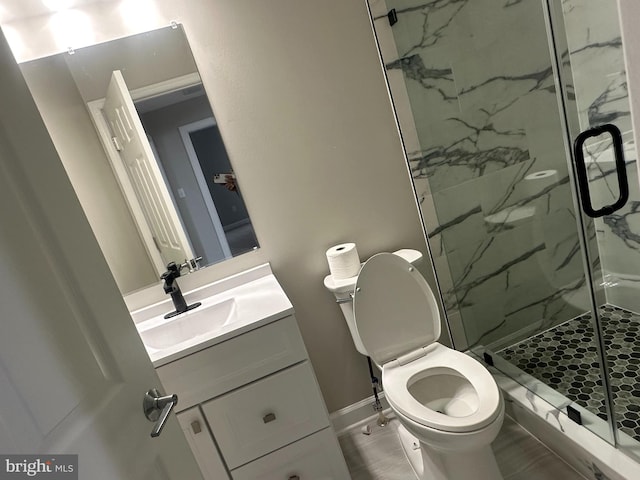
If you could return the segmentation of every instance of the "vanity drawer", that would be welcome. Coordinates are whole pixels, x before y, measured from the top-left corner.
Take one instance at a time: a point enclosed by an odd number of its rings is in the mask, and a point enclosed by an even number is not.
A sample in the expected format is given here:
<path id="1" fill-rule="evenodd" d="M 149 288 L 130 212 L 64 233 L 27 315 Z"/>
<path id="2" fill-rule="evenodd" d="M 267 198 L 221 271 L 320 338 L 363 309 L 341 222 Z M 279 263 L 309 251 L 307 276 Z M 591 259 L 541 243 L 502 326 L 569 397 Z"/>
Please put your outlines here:
<path id="1" fill-rule="evenodd" d="M 166 391 L 176 393 L 180 399 L 176 409 L 180 411 L 217 396 L 276 371 L 303 360 L 308 356 L 294 316 L 290 316 L 269 324 L 160 367 L 156 370 Z"/>
<path id="2" fill-rule="evenodd" d="M 233 469 L 328 426 L 328 416 L 313 372 L 308 362 L 304 362 L 203 404 L 202 408 L 229 469 Z"/>
<path id="3" fill-rule="evenodd" d="M 350 476 L 337 440 L 331 428 L 327 428 L 321 431 L 254 461 L 231 472 L 233 480 L 337 480 L 350 480 Z"/>

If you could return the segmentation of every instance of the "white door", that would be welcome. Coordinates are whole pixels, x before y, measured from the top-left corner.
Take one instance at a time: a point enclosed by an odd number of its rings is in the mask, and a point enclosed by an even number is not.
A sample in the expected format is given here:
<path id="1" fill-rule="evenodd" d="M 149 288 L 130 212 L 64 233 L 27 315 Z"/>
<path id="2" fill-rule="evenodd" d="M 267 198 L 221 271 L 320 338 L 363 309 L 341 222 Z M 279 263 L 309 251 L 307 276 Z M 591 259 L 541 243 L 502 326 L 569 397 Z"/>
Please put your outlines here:
<path id="1" fill-rule="evenodd" d="M 173 413 L 161 436 L 150 438 L 151 424 L 142 414 L 142 397 L 148 389 L 161 386 L 131 320 L 115 283 L 6 42 L 0 33 L 0 106 L 0 266 L 0 454 L 79 454 L 79 479 L 105 480 L 124 479 L 202 479 L 197 466 Z"/>
<path id="2" fill-rule="evenodd" d="M 121 72 L 114 70 L 107 92 L 103 109 L 121 157 L 124 163 L 136 196 L 152 234 L 156 246 L 165 265 L 172 261 L 179 265 L 187 259 L 191 259 L 195 257 L 155 157 Z"/>

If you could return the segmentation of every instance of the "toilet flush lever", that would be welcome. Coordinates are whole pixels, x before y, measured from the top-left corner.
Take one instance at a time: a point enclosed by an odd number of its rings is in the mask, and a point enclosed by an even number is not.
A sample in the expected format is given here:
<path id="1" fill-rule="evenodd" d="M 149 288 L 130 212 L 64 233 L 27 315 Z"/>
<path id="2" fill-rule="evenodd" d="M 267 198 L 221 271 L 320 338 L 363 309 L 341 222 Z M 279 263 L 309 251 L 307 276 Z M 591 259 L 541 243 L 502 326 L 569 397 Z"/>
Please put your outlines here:
<path id="1" fill-rule="evenodd" d="M 143 399 L 143 410 L 146 418 L 151 422 L 156 422 L 151 433 L 151 437 L 158 437 L 161 433 L 165 425 L 171 411 L 177 404 L 178 398 L 176 394 L 164 396 L 161 396 L 158 390 L 154 388 L 146 392 Z"/>

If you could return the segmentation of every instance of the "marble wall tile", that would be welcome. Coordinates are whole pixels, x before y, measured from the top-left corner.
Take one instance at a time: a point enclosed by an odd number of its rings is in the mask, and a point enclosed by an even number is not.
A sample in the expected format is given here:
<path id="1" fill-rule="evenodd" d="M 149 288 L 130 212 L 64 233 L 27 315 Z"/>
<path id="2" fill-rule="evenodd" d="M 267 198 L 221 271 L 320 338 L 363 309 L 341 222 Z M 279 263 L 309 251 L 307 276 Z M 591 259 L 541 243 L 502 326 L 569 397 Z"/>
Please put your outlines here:
<path id="1" fill-rule="evenodd" d="M 468 182 L 437 193 L 432 196 L 438 222 L 429 229 L 430 236 L 440 235 L 443 240 L 444 250 L 448 252 L 456 250 L 461 245 L 476 241 L 486 236 L 486 230 L 484 226 L 484 215 L 480 204 L 480 200 L 475 194 L 474 185 Z"/>
<path id="2" fill-rule="evenodd" d="M 587 0 L 564 0 L 562 6 L 572 69 L 573 73 L 575 94 L 582 128 L 594 126 L 604 123 L 616 123 L 623 132 L 629 131 L 631 127 L 626 78 L 619 24 L 617 4 L 610 2 L 595 2 Z"/>
<path id="3" fill-rule="evenodd" d="M 465 326 L 463 322 L 460 313 L 456 310 L 451 310 L 447 311 L 447 316 L 448 324 L 451 334 L 452 338 L 458 343 L 454 343 L 455 350 L 463 351 L 467 350 L 469 346 L 467 342 L 467 336 L 465 330 Z"/>
<path id="4" fill-rule="evenodd" d="M 413 177 L 413 183 L 419 205 L 420 205 L 423 211 L 429 210 L 434 211 L 432 204 L 428 210 L 426 205 L 432 197 L 428 180 L 424 177 Z M 425 225 L 429 225 L 428 224 L 425 220 Z M 409 160 L 409 164 L 411 164 L 411 160 Z"/>
<path id="5" fill-rule="evenodd" d="M 544 238 L 546 248 L 544 252 L 541 267 L 547 277 L 557 288 L 561 288 L 566 284 L 570 283 L 576 279 L 576 272 L 582 268 L 581 246 L 576 231 L 574 212 L 570 209 L 566 208 L 546 216 L 542 220 L 534 223 L 536 228 L 533 236 Z"/>
<path id="6" fill-rule="evenodd" d="M 630 188 L 630 201 L 623 209 L 596 222 L 598 255 L 602 260 L 601 270 L 602 282 L 608 301 L 635 311 L 640 307 L 640 301 L 635 301 L 635 296 L 626 294 L 618 295 L 616 290 L 634 290 L 637 273 L 640 269 L 640 223 L 636 219 L 635 211 L 640 201 L 640 192 L 637 175 L 637 155 L 631 132 L 631 121 L 625 69 L 617 6 L 616 2 L 593 2 L 585 0 L 563 0 L 562 9 L 574 87 L 577 115 L 581 129 L 605 123 L 613 123 L 622 131 L 625 144 L 625 155 Z M 586 152 L 592 201 L 596 208 L 611 203 L 619 196 L 610 142 L 600 141 L 591 143 Z"/>
<path id="7" fill-rule="evenodd" d="M 376 22 L 385 23 L 387 10 L 395 7 L 399 22 L 392 27 L 379 27 L 379 40 L 391 43 L 381 48 L 389 82 L 401 128 L 411 140 L 405 144 L 447 310 L 459 314 L 466 338 L 455 343 L 467 345 L 509 337 L 528 325 L 562 322 L 575 315 L 574 297 L 583 299 L 584 279 L 579 253 L 576 221 L 569 182 L 569 172 L 543 13 L 540 3 L 508 0 L 461 0 L 386 1 L 385 8 L 376 0 Z M 528 180 L 530 174 L 550 169 L 556 172 L 543 180 Z"/>
<path id="8" fill-rule="evenodd" d="M 450 311 L 454 311 L 457 309 L 458 303 L 456 298 L 449 266 L 449 261 L 445 252 L 442 255 L 433 257 L 434 268 L 435 268 L 445 307 L 447 310 L 447 315 Z"/>
<path id="9" fill-rule="evenodd" d="M 392 27 L 394 52 L 383 59 L 392 85 L 392 96 L 402 98 L 400 110 L 396 109 L 402 129 L 409 128 L 413 141 L 407 151 L 437 271 L 443 270 L 441 287 L 447 308 L 460 316 L 466 337 L 462 343 L 495 342 L 533 324 L 552 325 L 573 317 L 585 304 L 585 285 L 569 170 L 543 13 L 539 2 L 484 0 L 428 0 L 406 2 L 386 1 L 386 10 L 396 8 L 399 22 Z M 542 182 L 527 179 L 532 173 L 550 170 L 555 172 Z"/>

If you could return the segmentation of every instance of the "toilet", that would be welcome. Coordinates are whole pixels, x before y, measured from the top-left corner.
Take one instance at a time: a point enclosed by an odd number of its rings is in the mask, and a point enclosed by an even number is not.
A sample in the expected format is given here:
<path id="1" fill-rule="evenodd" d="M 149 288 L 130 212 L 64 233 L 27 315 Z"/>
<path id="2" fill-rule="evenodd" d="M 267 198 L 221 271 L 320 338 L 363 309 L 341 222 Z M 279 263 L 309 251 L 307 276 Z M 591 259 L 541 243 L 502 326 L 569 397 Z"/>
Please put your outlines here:
<path id="1" fill-rule="evenodd" d="M 335 295 L 341 305 L 358 350 L 371 358 L 381 370 L 385 395 L 400 424 L 398 432 L 402 446 L 418 478 L 437 480 L 498 480 L 503 479 L 490 446 L 500 430 L 504 416 L 504 404 L 499 388 L 486 368 L 472 357 L 438 343 L 441 327 L 437 302 L 425 279 L 412 264 L 422 256 L 417 251 L 402 250 L 394 253 L 380 253 L 370 258 L 351 281 L 341 280 L 339 286 L 327 278 L 324 283 Z"/>

